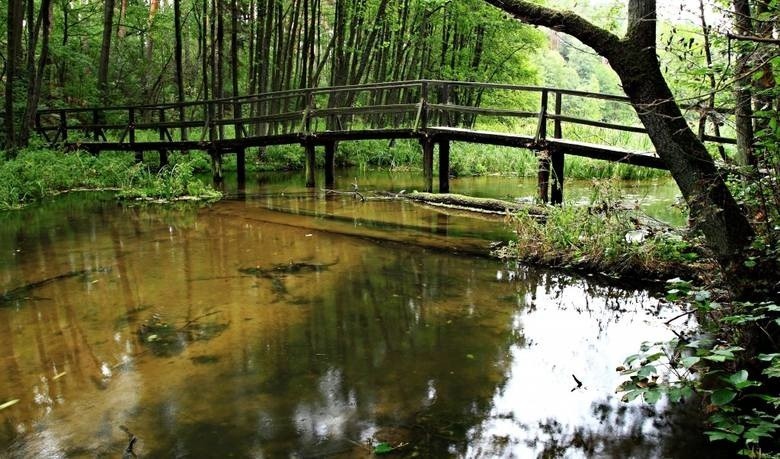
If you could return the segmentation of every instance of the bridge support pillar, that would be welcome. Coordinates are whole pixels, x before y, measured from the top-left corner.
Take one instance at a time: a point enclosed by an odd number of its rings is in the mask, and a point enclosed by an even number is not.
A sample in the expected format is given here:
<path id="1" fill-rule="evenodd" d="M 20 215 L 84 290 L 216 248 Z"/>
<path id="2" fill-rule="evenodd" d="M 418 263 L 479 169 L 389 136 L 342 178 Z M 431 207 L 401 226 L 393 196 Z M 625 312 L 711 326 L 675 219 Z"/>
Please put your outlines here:
<path id="1" fill-rule="evenodd" d="M 450 141 L 446 139 L 439 142 L 439 193 L 449 193 L 450 189 L 449 184 L 450 149 Z"/>
<path id="2" fill-rule="evenodd" d="M 305 170 L 306 182 L 305 186 L 308 188 L 315 188 L 315 170 L 316 164 L 315 145 L 308 141 L 305 145 Z"/>
<path id="3" fill-rule="evenodd" d="M 423 156 L 423 167 L 424 185 L 423 187 L 425 192 L 433 192 L 433 169 L 434 143 L 432 139 L 428 137 L 424 137 L 421 141 Z"/>
<path id="4" fill-rule="evenodd" d="M 333 140 L 325 144 L 325 184 L 326 188 L 333 188 L 335 184 L 335 160 L 336 144 Z"/>
<path id="5" fill-rule="evenodd" d="M 212 169 L 213 181 L 217 183 L 221 183 L 223 179 L 223 175 L 222 158 L 221 152 L 212 149 L 209 153 L 211 158 L 212 165 Z"/>
<path id="6" fill-rule="evenodd" d="M 159 150 L 159 167 L 161 168 L 166 166 L 169 164 L 168 151 L 164 149 L 160 149 L 162 150 Z"/>
<path id="7" fill-rule="evenodd" d="M 548 151 L 540 151 L 538 155 L 539 166 L 538 167 L 538 198 L 541 203 L 549 203 L 549 197 L 548 192 L 549 188 L 550 168 L 550 159 Z"/>
<path id="8" fill-rule="evenodd" d="M 237 174 L 238 187 L 244 187 L 246 180 L 246 156 L 244 148 L 240 148 L 236 150 Z"/>
<path id="9" fill-rule="evenodd" d="M 551 203 L 554 205 L 561 205 L 563 201 L 564 171 L 564 153 L 556 151 L 551 154 L 551 170 L 552 174 L 551 191 Z"/>

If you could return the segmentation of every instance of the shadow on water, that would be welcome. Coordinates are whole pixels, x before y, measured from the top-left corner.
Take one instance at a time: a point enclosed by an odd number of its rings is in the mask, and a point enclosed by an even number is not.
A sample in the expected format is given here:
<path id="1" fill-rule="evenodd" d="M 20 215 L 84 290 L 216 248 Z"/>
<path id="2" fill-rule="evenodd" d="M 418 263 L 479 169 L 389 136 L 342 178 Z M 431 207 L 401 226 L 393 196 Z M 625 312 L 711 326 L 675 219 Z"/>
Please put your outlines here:
<path id="1" fill-rule="evenodd" d="M 0 279 L 2 287 L 103 266 L 111 269 L 38 286 L 34 296 L 0 313 L 0 399 L 19 401 L 0 412 L 0 450 L 12 457 L 120 457 L 128 442 L 124 427 L 139 438 L 134 450 L 140 457 L 368 457 L 371 444 L 404 445 L 396 455 L 430 457 L 686 457 L 717 454 L 706 446 L 691 413 L 659 404 L 651 408 L 618 402 L 613 392 L 620 378 L 613 368 L 643 341 L 669 338 L 662 321 L 679 313 L 642 290 L 622 289 L 544 270 L 507 266 L 489 258 L 450 254 L 440 248 L 486 247 L 493 222 L 450 217 L 443 224 L 434 211 L 394 204 L 354 211 L 352 203 L 324 202 L 306 196 L 293 204 L 316 215 L 274 212 L 252 198 L 177 212 L 154 207 L 123 208 L 102 199 L 72 207 L 25 211 L 28 225 L 1 225 Z M 469 230 L 470 237 L 445 237 L 419 228 L 444 224 Z M 351 221 L 319 219 L 316 212 L 345 216 L 352 212 L 366 212 Z M 397 226 L 364 228 L 361 220 L 390 221 Z M 291 201 L 262 197 L 272 204 L 289 206 Z M 154 348 L 170 337 L 165 349 Z M 572 374 L 584 384 L 576 388 Z"/>

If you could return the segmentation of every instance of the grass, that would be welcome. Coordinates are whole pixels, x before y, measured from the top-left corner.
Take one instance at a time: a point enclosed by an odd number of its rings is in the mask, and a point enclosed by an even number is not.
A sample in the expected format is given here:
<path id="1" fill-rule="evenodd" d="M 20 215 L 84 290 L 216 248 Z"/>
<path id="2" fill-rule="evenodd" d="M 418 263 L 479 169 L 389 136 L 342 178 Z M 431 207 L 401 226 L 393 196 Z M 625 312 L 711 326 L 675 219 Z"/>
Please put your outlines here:
<path id="1" fill-rule="evenodd" d="M 82 152 L 66 153 L 40 148 L 21 150 L 15 158 L 0 163 L 0 210 L 18 209 L 28 204 L 62 192 L 77 189 L 117 189 L 121 198 L 141 198 L 172 199 L 186 195 L 204 198 L 215 198 L 219 196 L 217 192 L 194 177 L 195 165 L 187 159 L 153 173 L 145 164 L 134 164 L 133 156 L 125 153 L 104 153 L 96 157 Z"/>
<path id="2" fill-rule="evenodd" d="M 594 181 L 593 195 L 588 206 L 549 207 L 543 220 L 527 212 L 519 212 L 510 219 L 518 237 L 500 254 L 505 257 L 552 266 L 585 269 L 591 272 L 604 272 L 619 276 L 632 275 L 657 279 L 683 275 L 689 278 L 701 276 L 704 269 L 711 264 L 697 238 L 648 221 L 637 211 L 622 207 L 617 188 L 609 181 Z"/>

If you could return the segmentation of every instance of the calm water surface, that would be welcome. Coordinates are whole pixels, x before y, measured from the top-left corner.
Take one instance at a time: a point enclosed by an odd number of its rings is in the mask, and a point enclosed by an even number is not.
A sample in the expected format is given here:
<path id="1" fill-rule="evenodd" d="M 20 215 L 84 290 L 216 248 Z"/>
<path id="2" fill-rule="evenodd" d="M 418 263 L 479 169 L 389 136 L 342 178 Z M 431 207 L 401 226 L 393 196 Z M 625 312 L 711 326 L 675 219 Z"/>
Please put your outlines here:
<path id="1" fill-rule="evenodd" d="M 669 338 L 663 320 L 678 313 L 643 290 L 618 289 L 591 280 L 501 263 L 472 253 L 486 253 L 490 242 L 508 236 L 500 219 L 465 217 L 399 202 L 357 202 L 348 196 L 325 197 L 279 180 L 257 180 L 242 197 L 199 208 L 123 207 L 103 195 L 71 195 L 26 211 L 1 216 L 0 239 L 0 402 L 19 400 L 0 412 L 0 455 L 15 457 L 121 457 L 131 431 L 138 439 L 134 449 L 140 457 L 369 457 L 371 442 L 408 443 L 396 456 L 453 457 L 691 457 L 705 447 L 685 413 L 620 403 L 613 391 L 620 379 L 613 369 L 643 341 Z M 572 374 L 585 384 L 578 390 Z"/>

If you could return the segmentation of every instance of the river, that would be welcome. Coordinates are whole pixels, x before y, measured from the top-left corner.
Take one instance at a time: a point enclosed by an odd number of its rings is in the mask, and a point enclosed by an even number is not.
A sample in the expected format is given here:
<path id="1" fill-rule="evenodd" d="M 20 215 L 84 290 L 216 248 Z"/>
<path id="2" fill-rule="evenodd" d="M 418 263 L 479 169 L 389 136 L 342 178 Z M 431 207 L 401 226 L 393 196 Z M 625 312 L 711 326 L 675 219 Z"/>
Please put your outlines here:
<path id="1" fill-rule="evenodd" d="M 301 174 L 270 174 L 252 178 L 244 191 L 236 190 L 232 180 L 226 181 L 227 200 L 204 206 L 127 206 L 102 193 L 75 193 L 0 217 L 0 372 L 0 404 L 17 400 L 0 411 L 0 454 L 12 457 L 120 457 L 134 434 L 133 451 L 140 457 L 367 457 L 381 442 L 400 447 L 395 457 L 691 457 L 707 450 L 706 440 L 697 433 L 696 418 L 682 409 L 621 403 L 614 391 L 621 377 L 614 369 L 643 343 L 672 337 L 663 322 L 680 312 L 643 288 L 610 285 L 601 280 L 504 263 L 486 256 L 491 243 L 511 236 L 501 218 L 466 216 L 403 202 L 362 202 L 350 196 L 303 190 Z M 506 178 L 455 180 L 452 191 L 498 197 L 521 197 L 531 185 Z M 360 189 L 407 190 L 419 181 L 414 175 L 378 173 L 358 176 Z M 351 171 L 339 180 L 349 189 Z M 637 195 L 654 193 L 631 185 Z"/>

